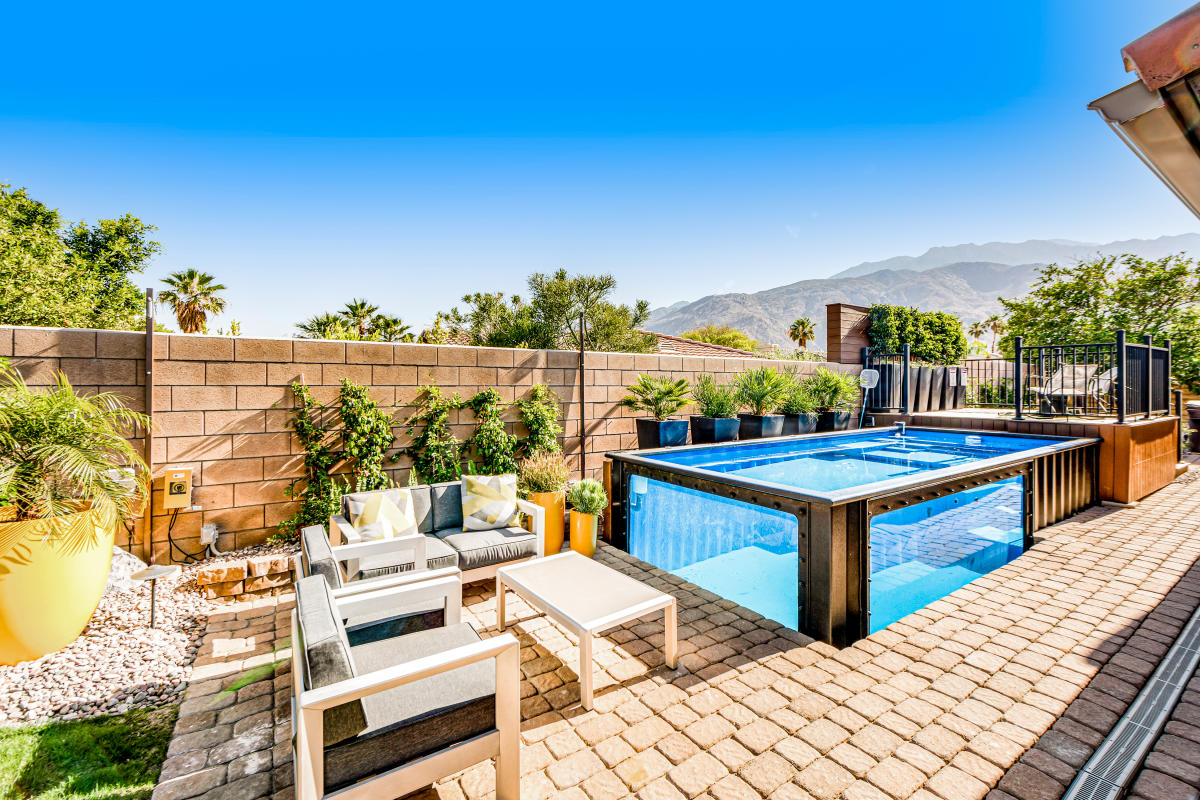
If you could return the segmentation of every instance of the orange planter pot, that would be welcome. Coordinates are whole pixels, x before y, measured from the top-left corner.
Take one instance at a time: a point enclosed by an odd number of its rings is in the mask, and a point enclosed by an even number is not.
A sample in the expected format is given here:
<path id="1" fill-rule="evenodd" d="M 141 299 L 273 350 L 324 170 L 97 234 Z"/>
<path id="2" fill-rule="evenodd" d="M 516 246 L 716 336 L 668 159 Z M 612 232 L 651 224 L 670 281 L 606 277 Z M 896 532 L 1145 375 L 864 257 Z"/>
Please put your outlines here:
<path id="1" fill-rule="evenodd" d="M 572 550 L 588 557 L 593 557 L 597 547 L 597 538 L 598 516 L 589 514 L 584 514 L 572 509 L 570 513 L 570 542 Z"/>
<path id="2" fill-rule="evenodd" d="M 531 492 L 529 498 L 531 502 L 543 508 L 545 512 L 545 555 L 552 555 L 561 551 L 564 541 L 565 499 L 565 492 Z"/>
<path id="3" fill-rule="evenodd" d="M 104 591 L 111 562 L 114 534 L 113 528 L 103 529 L 90 511 L 65 518 L 72 528 L 68 543 L 47 535 L 49 528 L 45 520 L 0 522 L 0 609 L 0 665 L 9 665 L 38 658 L 62 648 L 77 638 L 90 619 Z"/>

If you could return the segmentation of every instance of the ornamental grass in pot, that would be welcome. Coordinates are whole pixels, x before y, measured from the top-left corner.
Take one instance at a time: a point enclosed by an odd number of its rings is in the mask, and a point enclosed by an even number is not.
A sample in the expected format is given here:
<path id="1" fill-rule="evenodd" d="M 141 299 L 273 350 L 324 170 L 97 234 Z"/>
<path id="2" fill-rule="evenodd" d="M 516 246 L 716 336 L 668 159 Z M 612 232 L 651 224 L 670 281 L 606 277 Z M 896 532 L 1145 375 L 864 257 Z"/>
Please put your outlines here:
<path id="1" fill-rule="evenodd" d="M 811 394 L 818 417 L 817 432 L 827 432 L 848 429 L 852 415 L 852 410 L 859 397 L 859 387 L 856 378 L 852 375 L 837 372 L 821 366 L 814 374 L 804 380 L 807 391 Z"/>
<path id="2" fill-rule="evenodd" d="M 794 435 L 810 433 L 817 429 L 818 419 L 815 400 L 805 380 L 793 374 L 787 392 L 776 410 L 784 416 L 782 435 Z"/>
<path id="3" fill-rule="evenodd" d="M 608 505 L 608 498 L 601 482 L 588 478 L 576 482 L 568 491 L 567 500 L 571 507 L 570 518 L 570 545 L 572 550 L 588 557 L 593 557 L 597 546 L 597 533 L 599 517 Z"/>
<path id="4" fill-rule="evenodd" d="M 566 488 L 571 470 L 560 452 L 543 452 L 532 455 L 519 464 L 518 489 L 522 496 L 545 510 L 545 554 L 551 555 L 561 551 L 564 541 Z"/>
<path id="5" fill-rule="evenodd" d="M 717 384 L 711 375 L 700 375 L 697 379 L 692 395 L 698 414 L 690 417 L 692 444 L 720 443 L 737 439 L 741 420 L 737 419 L 738 403 L 735 386 Z"/>
<path id="6" fill-rule="evenodd" d="M 81 397 L 62 372 L 56 374 L 53 386 L 32 390 L 17 371 L 0 359 L 0 664 L 7 665 L 36 658 L 64 647 L 76 638 L 87 624 L 103 593 L 111 561 L 115 527 L 140 513 L 147 497 L 146 466 L 126 438 L 136 427 L 149 428 L 149 418 L 130 410 L 111 392 Z"/>
<path id="7" fill-rule="evenodd" d="M 752 439 L 777 436 L 782 434 L 784 418 L 782 414 L 771 414 L 785 396 L 791 383 L 787 375 L 772 367 L 759 367 L 739 374 L 735 382 L 737 399 L 740 407 L 748 411 L 737 414 L 740 421 L 739 439 Z"/>
<path id="8" fill-rule="evenodd" d="M 621 406 L 638 411 L 648 412 L 651 416 L 647 418 L 637 418 L 636 423 L 639 449 L 651 449 L 684 445 L 687 441 L 688 421 L 668 419 L 688 403 L 690 392 L 690 385 L 686 379 L 673 379 L 661 376 L 655 377 L 640 373 L 638 381 L 628 387 L 629 394 L 619 402 Z"/>

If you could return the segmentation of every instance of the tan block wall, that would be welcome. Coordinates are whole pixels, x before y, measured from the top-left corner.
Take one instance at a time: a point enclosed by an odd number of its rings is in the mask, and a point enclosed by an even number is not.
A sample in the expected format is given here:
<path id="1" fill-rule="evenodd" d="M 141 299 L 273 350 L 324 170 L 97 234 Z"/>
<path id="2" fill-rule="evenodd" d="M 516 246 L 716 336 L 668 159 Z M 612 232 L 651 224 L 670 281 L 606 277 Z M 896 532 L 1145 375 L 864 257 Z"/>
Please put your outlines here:
<path id="1" fill-rule="evenodd" d="M 154 477 L 159 480 L 168 469 L 192 468 L 195 501 L 203 510 L 178 514 L 172 535 L 187 552 L 197 551 L 200 525 L 218 523 L 222 550 L 260 542 L 296 510 L 283 491 L 302 471 L 301 450 L 288 425 L 293 404 L 290 382 L 301 379 L 319 402 L 335 400 L 342 377 L 369 386 L 372 397 L 395 414 L 398 452 L 409 443 L 400 426 L 421 386 L 436 382 L 446 392 L 459 392 L 465 399 L 484 388 L 495 387 L 507 402 L 524 396 L 532 385 L 545 382 L 563 400 L 564 449 L 577 459 L 580 410 L 577 352 L 425 345 L 218 337 L 159 333 L 155 338 L 153 415 L 158 427 L 153 443 Z M 124 396 L 133 409 L 145 410 L 145 335 L 135 332 L 0 327 L 0 356 L 8 357 L 32 385 L 49 384 L 56 369 L 62 369 L 77 387 L 91 392 L 110 390 Z M 724 383 L 743 370 L 764 364 L 792 367 L 805 373 L 816 370 L 820 363 L 590 352 L 586 354 L 585 426 L 588 440 L 587 471 L 597 475 L 605 452 L 636 447 L 635 414 L 616 405 L 640 372 L 688 378 L 708 372 Z M 162 508 L 156 484 L 150 537 L 156 562 L 166 562 L 169 515 Z M 459 411 L 453 429 L 462 439 L 475 427 L 472 412 Z M 388 472 L 401 485 L 407 482 L 408 458 L 402 457 Z M 515 409 L 508 410 L 514 434 L 522 435 Z M 858 366 L 828 365 L 857 374 Z"/>

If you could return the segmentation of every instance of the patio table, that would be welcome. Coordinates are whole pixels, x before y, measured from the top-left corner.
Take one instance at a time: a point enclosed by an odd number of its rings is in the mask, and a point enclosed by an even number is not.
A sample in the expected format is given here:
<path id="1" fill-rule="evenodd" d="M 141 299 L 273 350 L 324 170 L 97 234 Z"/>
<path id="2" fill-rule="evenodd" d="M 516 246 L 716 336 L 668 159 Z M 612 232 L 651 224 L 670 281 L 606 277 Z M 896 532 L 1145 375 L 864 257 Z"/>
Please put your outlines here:
<path id="1" fill-rule="evenodd" d="M 593 703 L 593 678 L 592 637 L 602 631 L 661 610 L 664 614 L 664 653 L 667 665 L 673 669 L 677 666 L 677 602 L 675 597 L 655 589 L 573 551 L 500 568 L 497 573 L 497 598 L 498 626 L 502 632 L 506 626 L 505 589 L 510 590 L 574 634 L 579 639 L 580 659 L 581 706 L 590 710 Z"/>

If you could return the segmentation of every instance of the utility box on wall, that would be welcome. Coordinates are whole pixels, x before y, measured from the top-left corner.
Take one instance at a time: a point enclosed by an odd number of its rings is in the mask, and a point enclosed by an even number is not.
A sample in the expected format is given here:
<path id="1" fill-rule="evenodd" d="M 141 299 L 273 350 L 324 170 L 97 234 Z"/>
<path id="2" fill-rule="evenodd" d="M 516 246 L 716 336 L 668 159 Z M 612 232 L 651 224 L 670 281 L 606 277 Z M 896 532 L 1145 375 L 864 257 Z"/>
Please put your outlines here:
<path id="1" fill-rule="evenodd" d="M 163 477 L 162 496 L 162 508 L 167 509 L 179 509 L 186 508 L 192 505 L 192 471 L 189 467 L 181 469 L 169 469 Z"/>

